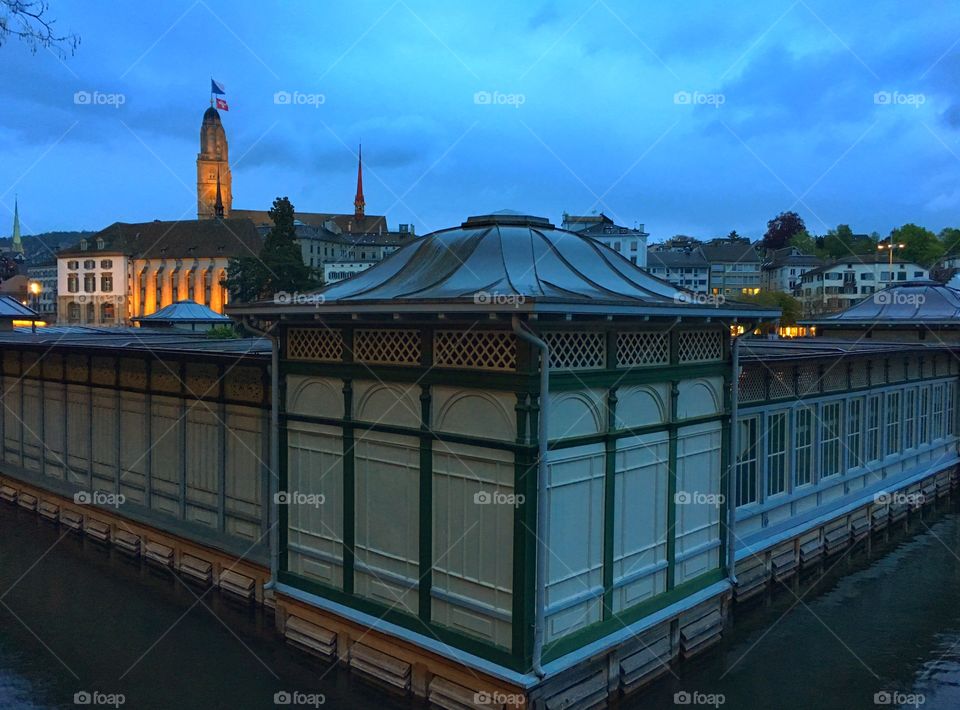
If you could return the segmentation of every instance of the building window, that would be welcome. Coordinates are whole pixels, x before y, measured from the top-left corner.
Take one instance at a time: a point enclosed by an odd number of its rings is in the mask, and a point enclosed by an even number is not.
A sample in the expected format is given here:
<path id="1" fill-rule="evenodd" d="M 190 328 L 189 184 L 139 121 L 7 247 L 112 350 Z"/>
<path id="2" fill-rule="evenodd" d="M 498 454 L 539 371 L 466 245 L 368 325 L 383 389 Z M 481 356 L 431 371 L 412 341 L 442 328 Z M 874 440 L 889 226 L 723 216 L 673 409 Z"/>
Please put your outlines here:
<path id="1" fill-rule="evenodd" d="M 955 386 L 952 382 L 944 385 L 945 389 L 945 428 L 946 426 L 945 436 L 950 437 L 954 437 L 954 426 Z"/>
<path id="2" fill-rule="evenodd" d="M 854 468 L 863 465 L 862 450 L 862 417 L 863 413 L 862 400 L 858 398 L 849 400 L 847 407 L 847 450 L 849 458 L 846 468 Z"/>
<path id="3" fill-rule="evenodd" d="M 172 303 L 175 303 L 179 301 L 179 273 L 175 270 L 170 277 L 171 292 L 172 298 Z"/>
<path id="4" fill-rule="evenodd" d="M 796 436 L 796 470 L 795 485 L 800 486 L 811 483 L 812 479 L 813 433 L 813 411 L 808 407 L 801 407 L 796 410 L 795 432 Z"/>
<path id="5" fill-rule="evenodd" d="M 944 419 L 944 384 L 938 384 L 933 386 L 932 430 L 931 433 L 933 439 L 943 438 L 944 433 L 943 429 Z"/>
<path id="6" fill-rule="evenodd" d="M 101 304 L 101 323 L 110 323 L 115 321 L 116 315 L 115 305 L 112 303 L 106 302 Z"/>
<path id="7" fill-rule="evenodd" d="M 103 269 L 111 269 L 113 266 L 112 261 L 113 260 L 105 259 L 100 261 L 100 267 Z"/>
<path id="8" fill-rule="evenodd" d="M 113 279 L 112 274 L 101 274 L 101 292 L 109 293 L 113 291 Z"/>
<path id="9" fill-rule="evenodd" d="M 757 502 L 758 491 L 757 480 L 757 471 L 758 417 L 754 416 L 739 421 L 737 465 L 737 495 L 736 506 L 741 506 Z"/>
<path id="10" fill-rule="evenodd" d="M 905 449 L 915 448 L 916 442 L 916 389 L 910 389 L 905 392 L 904 403 L 904 434 L 905 440 L 904 445 Z"/>
<path id="11" fill-rule="evenodd" d="M 867 399 L 866 460 L 871 461 L 877 460 L 881 457 L 880 426 L 880 420 L 881 404 L 880 395 L 872 395 Z"/>
<path id="12" fill-rule="evenodd" d="M 929 422 L 930 392 L 929 387 L 924 386 L 920 391 L 920 400 L 918 424 L 918 444 L 926 444 L 929 440 Z"/>
<path id="13" fill-rule="evenodd" d="M 900 439 L 900 424 L 901 420 L 900 403 L 900 391 L 888 392 L 886 398 L 886 447 L 885 451 L 887 455 L 893 455 L 899 453 L 902 447 Z"/>
<path id="14" fill-rule="evenodd" d="M 823 477 L 839 474 L 841 458 L 840 454 L 841 414 L 842 401 L 825 403 L 822 405 L 820 453 L 821 459 L 821 473 Z"/>
<path id="15" fill-rule="evenodd" d="M 68 274 L 67 281 L 67 290 L 71 293 L 75 293 L 79 291 L 79 279 L 78 274 Z"/>
<path id="16" fill-rule="evenodd" d="M 96 312 L 94 304 L 91 302 L 87 303 L 85 308 L 86 314 L 85 323 L 94 323 L 96 319 Z"/>
<path id="17" fill-rule="evenodd" d="M 94 293 L 96 290 L 96 274 L 89 273 L 84 275 L 84 292 L 89 293 Z"/>
<path id="18" fill-rule="evenodd" d="M 69 270 L 74 270 L 78 269 L 79 263 L 79 262 L 75 260 L 72 260 L 67 262 L 67 266 Z"/>
<path id="19" fill-rule="evenodd" d="M 70 302 L 68 305 L 68 318 L 69 322 L 73 323 L 77 323 L 80 318 L 80 305 L 75 302 Z"/>
<path id="20" fill-rule="evenodd" d="M 771 496 L 782 493 L 786 490 L 787 471 L 787 416 L 786 411 L 768 415 L 767 424 L 767 494 Z"/>
<path id="21" fill-rule="evenodd" d="M 95 260 L 89 259 L 91 260 L 85 260 L 84 263 L 84 269 L 91 270 L 89 269 L 94 269 L 96 268 L 96 264 Z"/>

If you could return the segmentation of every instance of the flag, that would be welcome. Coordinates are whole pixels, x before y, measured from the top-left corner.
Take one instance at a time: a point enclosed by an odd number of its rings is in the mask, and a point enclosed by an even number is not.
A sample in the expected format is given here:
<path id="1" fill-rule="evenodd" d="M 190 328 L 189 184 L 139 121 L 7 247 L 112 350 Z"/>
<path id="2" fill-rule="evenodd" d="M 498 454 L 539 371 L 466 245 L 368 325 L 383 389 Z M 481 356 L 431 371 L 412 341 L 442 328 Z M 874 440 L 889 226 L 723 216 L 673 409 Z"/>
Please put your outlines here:
<path id="1" fill-rule="evenodd" d="M 229 109 L 227 102 L 225 100 L 218 97 L 216 100 L 216 108 L 221 110 L 228 111 Z"/>
<path id="2" fill-rule="evenodd" d="M 216 81 L 211 78 L 211 93 L 214 94 L 225 95 L 225 89 L 222 83 Z"/>

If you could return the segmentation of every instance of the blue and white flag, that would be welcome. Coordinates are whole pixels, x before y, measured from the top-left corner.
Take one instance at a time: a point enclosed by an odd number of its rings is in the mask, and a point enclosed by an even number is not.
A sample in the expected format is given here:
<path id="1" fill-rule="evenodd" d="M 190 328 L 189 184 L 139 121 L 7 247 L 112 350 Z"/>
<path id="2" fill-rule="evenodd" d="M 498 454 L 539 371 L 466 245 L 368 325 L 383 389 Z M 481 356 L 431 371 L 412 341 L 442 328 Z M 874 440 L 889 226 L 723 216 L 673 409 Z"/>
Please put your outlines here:
<path id="1" fill-rule="evenodd" d="M 211 78 L 211 93 L 214 94 L 225 95 L 225 89 L 222 83 L 216 81 Z"/>

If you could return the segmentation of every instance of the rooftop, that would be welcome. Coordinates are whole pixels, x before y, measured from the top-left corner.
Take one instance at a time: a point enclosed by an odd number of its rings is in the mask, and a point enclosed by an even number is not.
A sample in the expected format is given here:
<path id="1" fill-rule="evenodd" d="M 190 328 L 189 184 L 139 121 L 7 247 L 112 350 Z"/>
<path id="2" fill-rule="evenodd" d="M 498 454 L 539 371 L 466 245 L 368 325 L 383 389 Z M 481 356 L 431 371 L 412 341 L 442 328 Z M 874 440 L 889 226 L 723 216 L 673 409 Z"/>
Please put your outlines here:
<path id="1" fill-rule="evenodd" d="M 832 339 L 821 337 L 786 339 L 773 339 L 754 337 L 744 337 L 741 342 L 739 355 L 741 362 L 768 362 L 786 360 L 825 358 L 836 358 L 851 354 L 864 355 L 876 355 L 914 351 L 925 351 L 945 348 L 941 343 L 862 341 Z"/>
<path id="2" fill-rule="evenodd" d="M 199 304 L 192 300 L 184 299 L 168 305 L 149 315 L 131 319 L 147 325 L 162 323 L 171 324 L 182 323 L 186 324 L 193 323 L 218 323 L 227 324 L 231 323 L 230 318 L 216 312 L 204 305 Z"/>
<path id="3" fill-rule="evenodd" d="M 194 334 L 188 331 L 174 331 L 168 328 L 160 329 L 123 327 L 53 326 L 46 326 L 33 331 L 30 327 L 17 327 L 7 331 L 0 331 L 0 345 L 32 345 L 89 348 L 115 350 L 121 353 L 131 351 L 218 354 L 236 356 L 269 357 L 271 350 L 270 339 L 264 338 L 211 339 L 204 334 Z"/>
<path id="4" fill-rule="evenodd" d="M 898 283 L 866 297 L 854 305 L 838 313 L 819 319 L 804 322 L 819 325 L 866 325 L 877 326 L 930 324 L 960 326 L 960 289 L 937 282 L 927 280 Z"/>
<path id="5" fill-rule="evenodd" d="M 244 218 L 158 221 L 140 223 L 127 223 L 117 222 L 86 239 L 87 249 L 81 249 L 79 244 L 71 248 L 60 251 L 58 257 L 71 256 L 80 257 L 99 254 L 120 254 L 142 259 L 171 258 L 193 258 L 252 256 L 259 254 L 262 241 L 252 221 Z M 100 239 L 103 243 L 103 249 L 96 248 Z"/>

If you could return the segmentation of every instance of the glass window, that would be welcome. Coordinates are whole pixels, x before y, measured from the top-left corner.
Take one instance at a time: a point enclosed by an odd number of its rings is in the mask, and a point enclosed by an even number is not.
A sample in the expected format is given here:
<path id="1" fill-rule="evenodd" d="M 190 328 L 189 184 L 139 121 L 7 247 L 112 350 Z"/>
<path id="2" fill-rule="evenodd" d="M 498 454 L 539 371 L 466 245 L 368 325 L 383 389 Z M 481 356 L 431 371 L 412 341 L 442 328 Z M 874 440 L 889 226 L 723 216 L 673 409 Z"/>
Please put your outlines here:
<path id="1" fill-rule="evenodd" d="M 921 388 L 920 393 L 920 398 L 918 424 L 918 444 L 924 444 L 929 442 L 930 392 L 930 388 L 926 386 Z"/>
<path id="2" fill-rule="evenodd" d="M 880 395 L 873 395 L 867 398 L 866 454 L 865 459 L 869 461 L 879 460 L 881 454 L 880 437 L 880 418 L 881 406 Z"/>
<path id="3" fill-rule="evenodd" d="M 943 437 L 944 409 L 944 384 L 938 384 L 933 386 L 932 426 L 931 431 L 932 439 L 937 439 Z"/>
<path id="4" fill-rule="evenodd" d="M 787 412 L 779 412 L 768 416 L 767 423 L 767 493 L 772 496 L 786 491 L 787 467 Z"/>
<path id="5" fill-rule="evenodd" d="M 70 322 L 75 323 L 79 321 L 80 317 L 80 305 L 75 302 L 70 302 L 68 305 L 68 318 Z"/>
<path id="6" fill-rule="evenodd" d="M 823 403 L 821 411 L 821 437 L 820 442 L 821 472 L 823 477 L 840 474 L 840 445 L 841 413 L 842 401 Z"/>
<path id="7" fill-rule="evenodd" d="M 112 260 L 106 259 L 102 260 L 101 260 L 100 264 L 101 268 L 106 269 L 111 269 L 113 265 Z"/>
<path id="8" fill-rule="evenodd" d="M 886 398 L 886 455 L 893 455 L 901 452 L 900 429 L 901 416 L 900 409 L 900 391 L 888 392 Z"/>
<path id="9" fill-rule="evenodd" d="M 862 399 L 857 398 L 849 400 L 847 408 L 847 430 L 846 434 L 848 461 L 847 468 L 854 468 L 863 465 L 862 444 L 862 418 L 863 412 Z"/>
<path id="10" fill-rule="evenodd" d="M 916 444 L 916 389 L 910 389 L 905 392 L 904 401 L 904 415 L 903 419 L 904 425 L 904 445 L 905 449 L 915 448 Z"/>
<path id="11" fill-rule="evenodd" d="M 796 410 L 796 422 L 795 426 L 797 459 L 795 481 L 797 486 L 808 484 L 812 482 L 813 430 L 813 410 L 807 407 L 801 407 Z"/>
<path id="12" fill-rule="evenodd" d="M 96 290 L 96 274 L 84 274 L 84 292 L 89 293 L 94 293 Z"/>
<path id="13" fill-rule="evenodd" d="M 113 279 L 112 274 L 103 274 L 101 277 L 101 291 L 104 292 L 109 293 L 113 291 Z"/>
<path id="14" fill-rule="evenodd" d="M 115 304 L 106 302 L 101 305 L 101 322 L 105 323 L 114 322 L 116 314 Z"/>
<path id="15" fill-rule="evenodd" d="M 89 259 L 91 260 L 85 260 L 84 263 L 84 269 L 92 269 L 96 268 L 96 264 L 95 260 Z"/>
<path id="16" fill-rule="evenodd" d="M 739 422 L 737 465 L 737 495 L 736 506 L 740 506 L 757 502 L 758 491 L 757 480 L 757 469 L 758 417 L 754 416 L 743 419 Z"/>
<path id="17" fill-rule="evenodd" d="M 68 269 L 74 270 L 78 269 L 79 263 L 79 262 L 75 260 L 67 261 L 67 265 Z"/>
<path id="18" fill-rule="evenodd" d="M 945 436 L 952 437 L 955 432 L 954 428 L 955 386 L 953 382 L 945 384 L 945 417 L 946 427 Z"/>
<path id="19" fill-rule="evenodd" d="M 79 291 L 79 279 L 77 274 L 69 274 L 68 277 L 67 284 L 68 292 L 75 293 Z M 79 319 L 79 310 L 77 316 Z"/>

